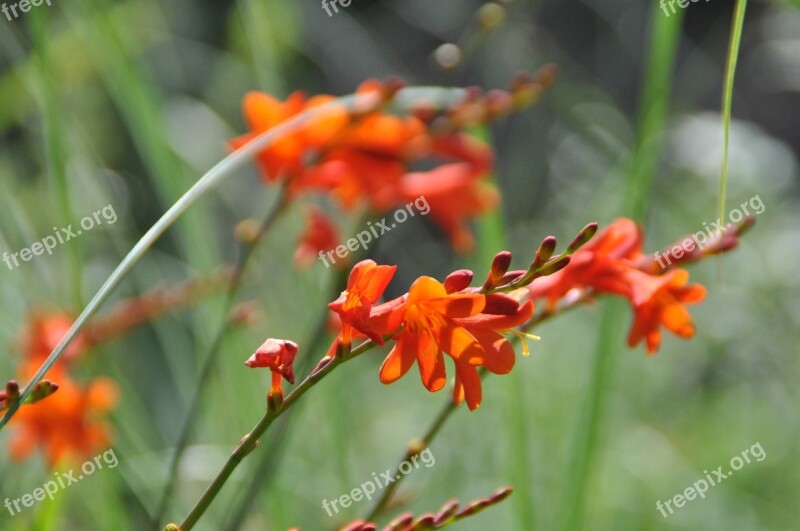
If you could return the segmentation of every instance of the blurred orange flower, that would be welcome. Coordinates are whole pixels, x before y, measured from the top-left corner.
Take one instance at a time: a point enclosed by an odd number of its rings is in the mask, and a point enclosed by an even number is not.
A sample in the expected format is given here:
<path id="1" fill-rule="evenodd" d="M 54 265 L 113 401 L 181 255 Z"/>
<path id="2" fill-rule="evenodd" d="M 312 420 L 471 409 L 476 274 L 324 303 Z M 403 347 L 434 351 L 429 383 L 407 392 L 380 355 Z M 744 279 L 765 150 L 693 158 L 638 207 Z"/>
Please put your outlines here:
<path id="1" fill-rule="evenodd" d="M 631 301 L 634 313 L 634 321 L 628 337 L 629 346 L 634 347 L 644 338 L 648 353 L 653 354 L 657 352 L 661 342 L 660 326 L 662 325 L 677 336 L 686 339 L 693 337 L 695 333 L 695 328 L 690 314 L 684 305 L 701 302 L 707 293 L 704 287 L 696 284 L 688 285 L 688 272 L 682 269 L 672 270 L 661 276 L 654 276 L 635 270 L 628 271 L 626 276 L 631 277 L 632 294 Z"/>
<path id="2" fill-rule="evenodd" d="M 319 256 L 323 256 L 324 252 L 334 249 L 339 243 L 338 231 L 334 223 L 317 207 L 312 205 L 308 208 L 307 219 L 308 226 L 301 238 L 294 256 L 295 263 L 302 266 L 307 266 L 314 262 Z"/>
<path id="3" fill-rule="evenodd" d="M 62 461 L 75 461 L 85 459 L 108 447 L 111 443 L 110 426 L 100 417 L 113 408 L 118 398 L 118 388 L 112 380 L 105 378 L 96 378 L 84 387 L 67 377 L 61 377 L 58 392 L 49 397 L 43 402 L 20 408 L 13 420 L 14 432 L 9 442 L 9 452 L 12 459 L 19 460 L 26 458 L 38 447 L 43 450 L 47 463 L 51 468 Z"/>

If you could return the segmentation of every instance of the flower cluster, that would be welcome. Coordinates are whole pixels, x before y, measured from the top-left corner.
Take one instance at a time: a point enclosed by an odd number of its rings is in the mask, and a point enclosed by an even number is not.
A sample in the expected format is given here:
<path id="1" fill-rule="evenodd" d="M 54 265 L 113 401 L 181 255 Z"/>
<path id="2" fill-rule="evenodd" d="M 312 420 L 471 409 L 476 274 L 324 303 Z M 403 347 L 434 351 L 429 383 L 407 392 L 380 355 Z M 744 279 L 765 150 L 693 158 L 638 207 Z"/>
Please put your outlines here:
<path id="1" fill-rule="evenodd" d="M 689 272 L 674 266 L 664 269 L 654 266 L 653 254 L 644 254 L 642 229 L 633 221 L 622 217 L 614 222 L 572 257 L 569 264 L 562 270 L 529 286 L 530 299 L 545 299 L 551 309 L 561 300 L 589 295 L 609 294 L 624 297 L 629 303 L 635 317 L 628 336 L 628 343 L 632 348 L 644 340 L 649 354 L 655 354 L 661 343 L 661 326 L 682 338 L 691 338 L 695 332 L 693 321 L 685 305 L 703 301 L 706 292 L 702 285 L 688 283 Z M 728 229 L 705 249 L 687 258 L 686 263 L 735 248 L 743 231 L 752 225 L 754 219 L 748 218 L 741 223 Z"/>
<path id="2" fill-rule="evenodd" d="M 262 133 L 306 111 L 310 111 L 308 119 L 259 153 L 257 158 L 264 181 L 285 183 L 289 199 L 314 191 L 333 197 L 347 211 L 364 204 L 373 213 L 384 213 L 424 195 L 431 207 L 431 217 L 446 234 L 457 251 L 466 252 L 475 244 L 467 224 L 472 218 L 497 206 L 499 202 L 499 193 L 486 179 L 493 167 L 493 150 L 488 144 L 466 133 L 464 129 L 490 120 L 536 100 L 541 91 L 552 83 L 554 72 L 549 67 L 535 79 L 519 78 L 510 92 L 494 91 L 484 94 L 476 90 L 467 91 L 461 104 L 442 111 L 422 101 L 405 116 L 391 115 L 387 110 L 401 85 L 397 82 L 368 81 L 359 86 L 352 109 L 331 96 L 321 95 L 308 98 L 300 91 L 294 92 L 283 102 L 265 93 L 251 92 L 244 97 L 243 112 L 251 131 L 228 142 L 233 149 L 240 148 Z M 336 232 L 316 213 L 310 217 L 311 224 L 303 240 L 303 250 L 297 257 L 301 263 L 309 263 L 303 258 L 331 248 L 331 236 Z M 432 165 L 432 169 L 421 171 L 414 168 Z"/>
<path id="3" fill-rule="evenodd" d="M 352 268 L 346 288 L 329 306 L 338 318 L 338 334 L 315 372 L 337 357 L 347 358 L 355 340 L 382 345 L 390 342 L 391 348 L 380 369 L 380 380 L 386 384 L 395 382 L 417 364 L 423 385 L 431 392 L 440 391 L 446 384 L 446 358 L 450 358 L 455 368 L 453 395 L 456 404 L 465 401 L 470 409 L 478 408 L 482 399 L 481 370 L 500 375 L 510 372 L 515 365 L 515 352 L 508 335 L 539 339 L 523 332 L 534 322 L 534 301 L 545 300 L 545 307 L 538 318 L 553 315 L 560 306 L 582 303 L 600 295 L 616 295 L 624 298 L 630 303 L 634 316 L 627 343 L 632 347 L 644 340 L 651 355 L 660 347 L 662 326 L 682 339 L 693 337 L 695 329 L 686 305 L 700 302 L 706 296 L 703 286 L 688 283 L 688 271 L 675 267 L 664 270 L 652 266 L 652 255 L 644 254 L 642 230 L 634 221 L 621 217 L 596 236 L 597 224 L 589 224 L 579 232 L 564 252 L 556 255 L 556 239 L 551 236 L 542 241 L 533 260 L 526 270 L 510 270 L 512 255 L 506 251 L 498 253 L 492 263 L 486 279 L 480 287 L 471 286 L 474 273 L 464 269 L 453 272 L 441 282 L 429 276 L 421 276 L 412 283 L 407 293 L 385 302 L 379 302 L 396 272 L 397 266 L 380 265 L 371 260 L 361 261 Z M 246 362 L 249 367 L 268 367 L 272 372 L 271 407 L 275 407 L 274 398 L 282 399 L 281 376 L 293 382 L 292 365 L 298 346 L 291 341 L 270 339 Z M 753 223 L 748 219 L 719 236 L 719 244 L 710 246 L 705 256 L 692 256 L 691 261 L 735 248 L 742 232 Z"/>

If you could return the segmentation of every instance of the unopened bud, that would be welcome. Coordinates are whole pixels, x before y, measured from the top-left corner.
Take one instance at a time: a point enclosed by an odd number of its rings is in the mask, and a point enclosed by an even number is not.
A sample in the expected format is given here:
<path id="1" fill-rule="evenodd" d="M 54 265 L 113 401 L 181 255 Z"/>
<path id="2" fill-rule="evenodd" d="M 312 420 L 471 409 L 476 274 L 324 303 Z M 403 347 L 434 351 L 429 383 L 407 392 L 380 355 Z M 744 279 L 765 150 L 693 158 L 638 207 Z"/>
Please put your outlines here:
<path id="1" fill-rule="evenodd" d="M 595 221 L 588 224 L 578 233 L 570 244 L 567 249 L 567 253 L 572 254 L 588 242 L 596 233 L 598 229 L 598 225 Z"/>
<path id="2" fill-rule="evenodd" d="M 435 516 L 434 526 L 438 526 L 442 524 L 454 516 L 460 506 L 458 500 L 451 500 L 441 507 L 439 514 Z"/>
<path id="3" fill-rule="evenodd" d="M 498 281 L 504 276 L 510 266 L 512 258 L 512 254 L 507 251 L 502 251 L 495 256 L 491 265 L 491 273 L 490 273 L 492 281 L 496 283 Z"/>
<path id="4" fill-rule="evenodd" d="M 448 294 L 461 291 L 469 287 L 474 275 L 472 271 L 465 269 L 458 270 L 448 275 L 444 281 L 444 286 Z"/>
<path id="5" fill-rule="evenodd" d="M 541 243 L 537 251 L 534 259 L 529 268 L 531 271 L 535 271 L 550 259 L 556 248 L 557 242 L 556 238 L 552 236 L 548 236 Z"/>

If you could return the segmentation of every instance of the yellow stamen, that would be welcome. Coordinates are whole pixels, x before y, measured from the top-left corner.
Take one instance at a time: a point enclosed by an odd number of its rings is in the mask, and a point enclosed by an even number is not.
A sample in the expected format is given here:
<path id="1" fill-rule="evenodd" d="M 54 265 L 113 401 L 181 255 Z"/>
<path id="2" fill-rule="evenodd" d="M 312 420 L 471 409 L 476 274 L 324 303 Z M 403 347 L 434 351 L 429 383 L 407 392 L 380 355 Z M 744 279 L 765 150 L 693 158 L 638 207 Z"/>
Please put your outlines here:
<path id="1" fill-rule="evenodd" d="M 529 333 L 518 331 L 519 330 L 510 329 L 509 331 L 516 335 L 520 340 L 523 350 L 523 355 L 528 356 L 530 353 L 526 340 L 527 339 L 531 339 L 537 341 L 541 340 L 541 337 Z"/>

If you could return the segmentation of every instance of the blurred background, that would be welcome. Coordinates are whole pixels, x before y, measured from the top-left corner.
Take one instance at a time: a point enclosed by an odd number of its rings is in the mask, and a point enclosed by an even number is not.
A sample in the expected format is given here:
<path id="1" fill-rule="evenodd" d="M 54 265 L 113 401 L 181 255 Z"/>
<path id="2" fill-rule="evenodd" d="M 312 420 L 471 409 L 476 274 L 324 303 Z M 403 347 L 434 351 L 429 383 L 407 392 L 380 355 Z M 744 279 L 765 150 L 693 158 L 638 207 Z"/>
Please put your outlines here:
<path id="1" fill-rule="evenodd" d="M 668 17 L 655 2 L 546 0 L 489 4 L 468 0 L 356 0 L 330 17 L 317 1 L 57 0 L 0 23 L 0 248 L 11 253 L 110 204 L 119 218 L 13 270 L 0 265 L 0 338 L 6 347 L 0 361 L 2 380 L 15 377 L 21 356 L 20 338 L 32 310 L 77 314 L 135 242 L 192 183 L 228 153 L 224 141 L 245 131 L 240 102 L 248 90 L 262 90 L 284 99 L 292 90 L 346 95 L 367 78 L 398 75 L 411 85 L 507 87 L 514 74 L 554 63 L 560 67 L 560 80 L 537 106 L 491 125 L 487 136 L 495 148 L 506 244 L 522 267 L 549 233 L 565 241 L 590 220 L 605 225 L 628 212 L 630 179 L 646 182 L 639 209 L 652 252 L 715 221 L 722 153 L 721 92 L 734 2 L 719 0 L 694 3 Z M 798 529 L 800 486 L 800 359 L 798 160 L 800 153 L 800 2 L 774 0 L 749 3 L 734 93 L 727 211 L 758 195 L 766 208 L 738 251 L 691 267 L 692 278 L 710 290 L 706 302 L 691 308 L 699 333 L 688 343 L 668 334 L 656 357 L 625 347 L 629 314 L 609 333 L 600 331 L 611 305 L 605 300 L 538 327 L 541 339 L 510 375 L 486 379 L 482 408 L 458 411 L 431 445 L 436 465 L 411 472 L 399 492 L 403 503 L 390 513 L 433 511 L 454 496 L 465 502 L 508 484 L 517 491 L 508 501 L 454 527 L 473 530 L 592 529 Z M 367 514 L 369 503 L 361 501 L 330 519 L 320 505 L 395 465 L 411 439 L 421 435 L 449 396 L 427 393 L 415 376 L 384 387 L 377 378 L 382 351 L 352 362 L 317 386 L 236 472 L 197 529 L 331 529 Z M 121 389 L 112 419 L 118 468 L 102 470 L 14 517 L 0 509 L 1 529 L 153 529 L 172 456 L 223 313 L 224 290 L 212 289 L 210 295 L 91 350 L 77 369 L 77 378 L 111 377 Z M 254 252 L 235 302 L 256 301 L 258 310 L 247 326 L 234 326 L 218 349 L 162 524 L 184 517 L 235 445 L 261 415 L 269 377 L 242 364 L 266 337 L 290 338 L 300 344 L 299 367 L 309 367 L 327 349 L 322 310 L 336 294 L 341 277 L 318 262 L 303 270 L 291 262 L 303 224 L 303 204 L 293 205 Z M 192 279 L 206 279 L 237 259 L 236 226 L 245 219 L 262 218 L 277 199 L 250 164 L 199 203 L 149 252 L 104 308 L 122 299 Z M 471 266 L 482 277 L 495 251 L 479 233 L 480 250 L 472 256 L 456 256 L 438 227 L 416 216 L 377 242 L 370 251 L 376 261 L 400 266 L 388 295 L 399 295 L 421 273 L 441 278 L 454 269 Z M 655 507 L 758 442 L 767 458 L 752 463 L 665 519 Z M 0 498 L 21 496 L 51 478 L 40 453 L 18 462 L 0 456 Z M 597 430 L 586 430 L 598 369 L 606 374 Z M 341 217 L 342 232 L 360 230 L 359 220 Z M 4 449 L 14 430 L 14 421 L 0 435 Z"/>

